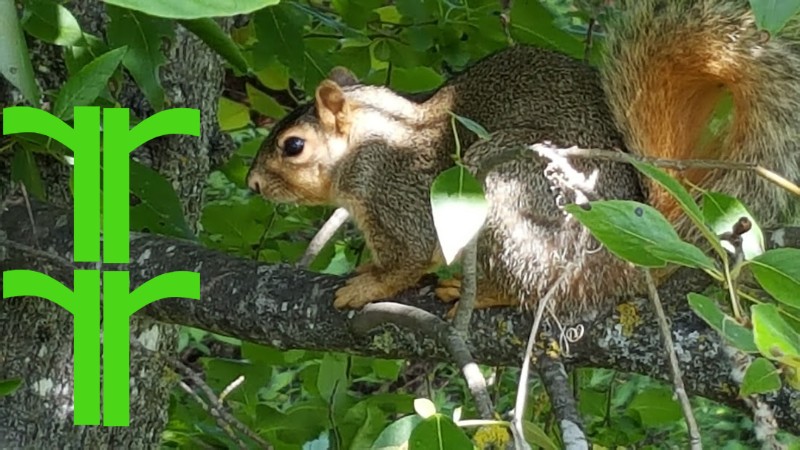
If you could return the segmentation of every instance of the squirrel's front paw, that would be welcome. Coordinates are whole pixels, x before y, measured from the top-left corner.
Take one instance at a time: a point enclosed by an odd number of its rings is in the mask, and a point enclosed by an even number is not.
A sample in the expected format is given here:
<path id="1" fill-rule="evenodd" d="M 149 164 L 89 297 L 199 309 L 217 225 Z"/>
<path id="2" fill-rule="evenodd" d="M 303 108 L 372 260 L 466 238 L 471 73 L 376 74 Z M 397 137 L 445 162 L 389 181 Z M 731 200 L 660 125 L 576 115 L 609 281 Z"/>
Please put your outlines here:
<path id="1" fill-rule="evenodd" d="M 445 279 L 439 280 L 437 288 L 435 290 L 436 297 L 441 301 L 447 303 L 451 303 L 460 298 L 461 281 L 457 278 L 453 278 L 449 279 Z"/>
<path id="2" fill-rule="evenodd" d="M 347 285 L 337 290 L 335 296 L 334 307 L 338 309 L 348 308 L 353 309 L 358 309 L 369 303 L 390 297 L 395 293 L 394 290 L 380 282 L 371 273 L 363 273 L 352 278 L 347 281 Z"/>

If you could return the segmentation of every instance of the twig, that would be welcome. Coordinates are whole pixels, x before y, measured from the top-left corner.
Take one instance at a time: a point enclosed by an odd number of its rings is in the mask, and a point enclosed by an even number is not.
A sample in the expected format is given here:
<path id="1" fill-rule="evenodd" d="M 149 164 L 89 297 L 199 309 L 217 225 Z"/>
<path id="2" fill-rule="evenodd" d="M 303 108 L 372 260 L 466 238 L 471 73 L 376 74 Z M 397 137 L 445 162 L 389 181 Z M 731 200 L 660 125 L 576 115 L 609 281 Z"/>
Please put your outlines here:
<path id="1" fill-rule="evenodd" d="M 524 358 L 521 368 L 512 422 L 512 428 L 515 438 L 515 445 L 517 450 L 531 448 L 523 438 L 523 418 L 527 396 L 527 392 L 528 379 L 530 371 L 530 362 L 533 357 L 533 348 L 542 318 L 550 300 L 559 284 L 566 278 L 567 271 L 565 271 L 543 297 L 539 302 L 525 351 Z"/>
<path id="2" fill-rule="evenodd" d="M 477 301 L 477 235 L 468 243 L 464 249 L 462 257 L 462 277 L 460 297 L 453 321 L 453 325 L 456 331 L 462 334 L 463 338 L 468 338 L 468 330 L 474 308 Z"/>
<path id="3" fill-rule="evenodd" d="M 588 442 L 585 435 L 575 399 L 572 393 L 564 365 L 558 358 L 543 354 L 538 363 L 539 372 L 551 402 L 555 416 L 561 429 L 562 440 L 566 449 L 571 450 L 583 450 L 588 449 Z"/>
<path id="4" fill-rule="evenodd" d="M 532 150 L 535 154 L 554 153 L 564 157 L 572 157 L 612 161 L 624 163 L 641 162 L 650 164 L 658 167 L 683 171 L 691 169 L 714 169 L 744 171 L 752 171 L 766 180 L 791 193 L 800 197 L 800 187 L 783 177 L 768 169 L 756 164 L 697 159 L 676 160 L 652 158 L 633 155 L 619 150 L 597 149 L 585 149 L 576 147 L 562 148 L 546 143 L 542 143 L 518 148 L 510 147 L 506 150 L 499 152 L 482 162 L 481 172 L 488 173 L 496 166 L 521 157 L 529 157 Z"/>
<path id="5" fill-rule="evenodd" d="M 230 430 L 229 425 L 220 413 L 220 408 L 213 406 L 183 381 L 179 381 L 179 386 L 197 402 L 206 413 L 213 417 L 220 429 L 224 430 L 229 437 L 235 442 L 239 449 L 246 450 L 248 447 L 243 440 Z"/>
<path id="6" fill-rule="evenodd" d="M 229 394 L 243 383 L 245 379 L 243 375 L 238 377 L 227 386 L 220 394 L 219 399 L 221 405 L 224 400 Z"/>
<path id="7" fill-rule="evenodd" d="M 391 302 L 382 302 L 367 304 L 350 322 L 351 329 L 355 334 L 364 335 L 381 324 L 390 323 L 411 330 L 420 332 L 434 339 L 446 348 L 460 369 L 475 400 L 478 412 L 483 419 L 490 420 L 494 418 L 494 410 L 491 399 L 488 393 L 486 382 L 460 333 L 456 332 L 452 326 L 438 317 L 422 309 L 408 305 Z"/>
<path id="8" fill-rule="evenodd" d="M 200 403 L 202 407 L 205 404 L 204 409 L 217 419 L 223 421 L 220 427 L 233 438 L 241 442 L 232 432 L 229 427 L 235 428 L 258 444 L 260 448 L 269 449 L 273 448 L 254 431 L 248 427 L 225 409 L 223 403 L 215 394 L 211 388 L 194 370 L 179 360 L 149 349 L 136 340 L 132 340 L 133 345 L 142 350 L 150 353 L 162 359 L 177 373 L 186 378 L 191 379 L 195 386 L 201 390 L 207 398 L 207 402 Z M 194 393 L 193 397 L 203 399 L 198 394 Z M 249 448 L 246 444 L 243 448 Z M 206 406 L 211 409 L 206 409 Z M 188 385 L 186 387 L 190 389 Z"/>
<path id="9" fill-rule="evenodd" d="M 658 320 L 659 326 L 668 356 L 671 370 L 673 377 L 674 390 L 682 409 L 685 420 L 687 425 L 690 438 L 690 443 L 692 450 L 701 450 L 702 446 L 699 432 L 696 421 L 694 417 L 689 399 L 685 389 L 673 342 L 671 335 L 671 330 L 667 321 L 653 277 L 648 269 L 643 269 L 648 289 L 649 296 L 655 309 Z"/>
<path id="10" fill-rule="evenodd" d="M 599 149 L 582 149 L 577 147 L 563 148 L 554 148 L 550 145 L 540 144 L 534 144 L 530 148 L 538 153 L 543 149 L 554 151 L 562 156 L 597 159 L 628 163 L 635 161 L 648 163 L 657 167 L 674 169 L 681 171 L 692 169 L 718 169 L 744 171 L 753 171 L 770 182 L 800 197 L 800 187 L 774 172 L 759 165 L 750 163 L 725 162 L 717 160 L 689 159 L 683 160 L 676 160 L 642 157 L 619 151 L 614 151 Z"/>
<path id="11" fill-rule="evenodd" d="M 314 260 L 319 253 L 338 230 L 349 218 L 349 212 L 344 208 L 341 207 L 336 209 L 319 230 L 309 244 L 304 254 L 297 264 L 299 267 L 308 267 Z"/>

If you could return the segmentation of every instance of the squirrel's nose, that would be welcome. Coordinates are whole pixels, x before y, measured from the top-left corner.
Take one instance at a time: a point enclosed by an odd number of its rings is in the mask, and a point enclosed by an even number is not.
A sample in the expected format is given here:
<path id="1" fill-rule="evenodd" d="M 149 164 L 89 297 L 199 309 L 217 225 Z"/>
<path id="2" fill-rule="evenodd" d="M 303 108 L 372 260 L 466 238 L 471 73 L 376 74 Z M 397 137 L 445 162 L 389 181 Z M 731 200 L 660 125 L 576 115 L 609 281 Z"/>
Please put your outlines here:
<path id="1" fill-rule="evenodd" d="M 260 194 L 262 186 L 264 186 L 265 182 L 263 176 L 254 172 L 248 173 L 247 182 L 250 189 L 253 193 Z"/>

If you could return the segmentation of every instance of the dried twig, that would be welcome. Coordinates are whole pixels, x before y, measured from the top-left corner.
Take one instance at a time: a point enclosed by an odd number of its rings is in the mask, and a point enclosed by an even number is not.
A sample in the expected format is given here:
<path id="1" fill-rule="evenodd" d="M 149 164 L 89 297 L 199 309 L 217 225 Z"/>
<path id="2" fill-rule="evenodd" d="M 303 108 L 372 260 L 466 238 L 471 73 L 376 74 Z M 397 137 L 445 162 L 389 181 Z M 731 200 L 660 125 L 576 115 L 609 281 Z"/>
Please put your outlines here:
<path id="1" fill-rule="evenodd" d="M 488 420 L 493 419 L 494 410 L 485 380 L 461 335 L 449 324 L 433 314 L 419 308 L 392 302 L 382 302 L 367 304 L 350 322 L 351 329 L 355 334 L 362 335 L 385 323 L 391 323 L 407 329 L 420 332 L 434 339 L 446 348 L 460 369 L 475 400 L 478 411 L 482 418 Z"/>
<path id="2" fill-rule="evenodd" d="M 702 446 L 699 432 L 697 424 L 693 414 L 689 398 L 685 389 L 671 334 L 671 330 L 666 318 L 654 280 L 649 270 L 643 269 L 648 289 L 648 294 L 655 309 L 658 320 L 659 326 L 667 353 L 673 378 L 674 392 L 681 406 L 688 429 L 690 440 L 692 450 L 701 450 Z"/>
<path id="3" fill-rule="evenodd" d="M 211 388 L 194 370 L 179 360 L 149 349 L 136 340 L 132 340 L 133 345 L 142 350 L 150 353 L 162 359 L 177 373 L 181 375 L 185 378 L 191 379 L 194 385 L 203 392 L 207 400 L 203 400 L 201 396 L 192 390 L 189 386 L 182 382 L 182 387 L 186 386 L 184 390 L 188 389 L 191 396 L 200 403 L 203 408 L 213 416 L 223 430 L 233 439 L 245 448 L 251 448 L 246 445 L 234 434 L 230 427 L 234 428 L 258 444 L 260 448 L 270 449 L 273 448 L 255 432 L 226 410 L 223 403 L 215 394 Z"/>

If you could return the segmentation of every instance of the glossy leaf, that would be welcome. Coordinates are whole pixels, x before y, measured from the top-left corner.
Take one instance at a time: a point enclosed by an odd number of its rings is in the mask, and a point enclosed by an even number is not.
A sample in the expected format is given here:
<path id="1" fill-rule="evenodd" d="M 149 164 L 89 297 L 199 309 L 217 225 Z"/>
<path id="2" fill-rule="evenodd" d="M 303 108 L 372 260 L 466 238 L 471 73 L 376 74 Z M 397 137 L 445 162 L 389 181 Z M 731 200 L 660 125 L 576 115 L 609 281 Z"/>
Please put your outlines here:
<path id="1" fill-rule="evenodd" d="M 158 1 L 148 0 L 103 0 L 105 3 L 139 11 L 157 17 L 181 19 L 192 19 L 208 17 L 224 17 L 250 13 L 268 6 L 277 4 L 280 0 L 243 0 L 229 1 L 207 0 L 162 0 Z"/>
<path id="2" fill-rule="evenodd" d="M 431 417 L 436 414 L 436 408 L 433 402 L 426 398 L 416 398 L 413 403 L 415 412 L 424 419 L 427 419 Z"/>
<path id="3" fill-rule="evenodd" d="M 777 300 L 794 308 L 800 308 L 800 249 L 792 248 L 780 248 L 770 250 L 750 261 L 749 265 L 754 275 L 762 287 Z"/>
<path id="4" fill-rule="evenodd" d="M 286 111 L 275 99 L 247 83 L 246 86 L 246 92 L 252 108 L 258 112 L 268 117 L 275 119 L 279 119 L 286 115 Z"/>
<path id="5" fill-rule="evenodd" d="M 558 450 L 559 448 L 555 443 L 540 426 L 528 421 L 523 421 L 523 432 L 524 438 L 527 443 L 532 445 L 536 448 L 540 448 L 543 450 Z"/>
<path id="6" fill-rule="evenodd" d="M 755 344 L 753 331 L 737 323 L 735 319 L 725 314 L 713 299 L 697 293 L 688 293 L 689 304 L 693 311 L 728 341 L 738 349 L 744 352 L 751 353 L 757 353 L 758 349 Z"/>
<path id="7" fill-rule="evenodd" d="M 225 97 L 219 97 L 218 109 L 217 113 L 219 126 L 224 131 L 236 130 L 247 126 L 250 122 L 250 111 L 247 105 L 234 101 Z"/>
<path id="8" fill-rule="evenodd" d="M 26 100 L 32 105 L 36 107 L 40 105 L 39 98 L 41 94 L 36 83 L 30 56 L 24 36 L 19 22 L 14 0 L 0 0 L 0 43 L 0 74 L 22 93 Z"/>
<path id="9" fill-rule="evenodd" d="M 686 189 L 675 179 L 671 177 L 663 170 L 649 164 L 632 160 L 632 164 L 641 172 L 656 182 L 669 192 L 678 202 L 681 207 L 696 224 L 703 224 L 703 215 L 700 208 Z"/>
<path id="10" fill-rule="evenodd" d="M 768 360 L 764 358 L 757 358 L 747 367 L 740 390 L 740 397 L 745 397 L 754 394 L 762 394 L 777 391 L 781 386 L 781 380 L 777 368 Z"/>
<path id="11" fill-rule="evenodd" d="M 136 199 L 135 203 L 130 210 L 130 224 L 131 230 L 138 231 L 146 230 L 151 233 L 166 235 L 189 239 L 194 239 L 194 234 L 188 225 L 184 217 L 182 205 L 170 183 L 158 172 L 135 161 L 130 161 L 130 192 Z"/>
<path id="12" fill-rule="evenodd" d="M 483 188 L 474 176 L 462 166 L 456 166 L 448 169 L 437 176 L 431 188 L 431 203 L 434 223 L 438 238 L 445 260 L 449 264 L 457 258 L 461 251 L 476 235 L 485 221 L 489 207 L 484 195 Z"/>
<path id="13" fill-rule="evenodd" d="M 182 20 L 178 22 L 194 34 L 219 55 L 229 64 L 241 73 L 248 73 L 250 70 L 248 63 L 239 48 L 228 35 L 224 32 L 216 21 L 210 18 L 197 18 L 199 19 Z"/>
<path id="14" fill-rule="evenodd" d="M 409 441 L 408 450 L 423 450 L 438 449 L 442 450 L 455 449 L 473 449 L 472 443 L 463 430 L 458 427 L 451 419 L 441 414 L 436 414 L 420 422 L 412 432 Z"/>
<path id="15" fill-rule="evenodd" d="M 800 333 L 789 325 L 780 315 L 779 310 L 772 304 L 761 304 L 752 306 L 753 330 L 756 344 L 760 352 L 768 358 L 793 367 L 796 369 L 800 368 Z"/>
<path id="16" fill-rule="evenodd" d="M 66 7 L 52 0 L 26 0 L 21 23 L 25 31 L 40 40 L 53 44 L 65 46 L 80 44 L 82 40 L 82 33 L 80 25 L 76 19 Z"/>
<path id="17" fill-rule="evenodd" d="M 77 73 L 71 76 L 60 89 L 53 104 L 53 114 L 64 120 L 70 120 L 73 116 L 73 107 L 90 105 L 96 99 L 118 67 L 127 51 L 127 47 L 122 47 L 111 50 L 96 58 L 91 62 L 87 64 Z"/>
<path id="18" fill-rule="evenodd" d="M 788 23 L 790 19 L 800 11 L 800 0 L 750 0 L 750 4 L 755 15 L 758 26 L 772 34 L 776 34 Z"/>
<path id="19" fill-rule="evenodd" d="M 108 15 L 111 20 L 107 27 L 106 31 L 109 44 L 113 47 L 127 46 L 128 50 L 122 62 L 144 94 L 153 109 L 160 112 L 164 107 L 164 94 L 159 75 L 159 69 L 166 61 L 161 41 L 174 39 L 174 22 L 131 10 L 108 5 L 106 9 Z"/>
<path id="20" fill-rule="evenodd" d="M 575 204 L 566 205 L 566 210 L 591 231 L 594 236 L 613 253 L 623 259 L 644 267 L 662 267 L 671 261 L 692 267 L 706 267 L 713 263 L 698 250 L 693 249 L 691 245 L 681 240 L 669 222 L 655 209 L 648 205 L 632 201 L 623 200 L 591 201 L 586 208 Z"/>
<path id="21" fill-rule="evenodd" d="M 407 449 L 409 439 L 414 429 L 423 419 L 418 415 L 409 415 L 392 423 L 383 430 L 372 445 L 371 450 L 403 450 Z"/>
<path id="22" fill-rule="evenodd" d="M 479 138 L 487 140 L 490 139 L 490 133 L 481 125 L 470 118 L 451 113 L 451 114 L 456 120 L 470 131 L 476 134 Z"/>

